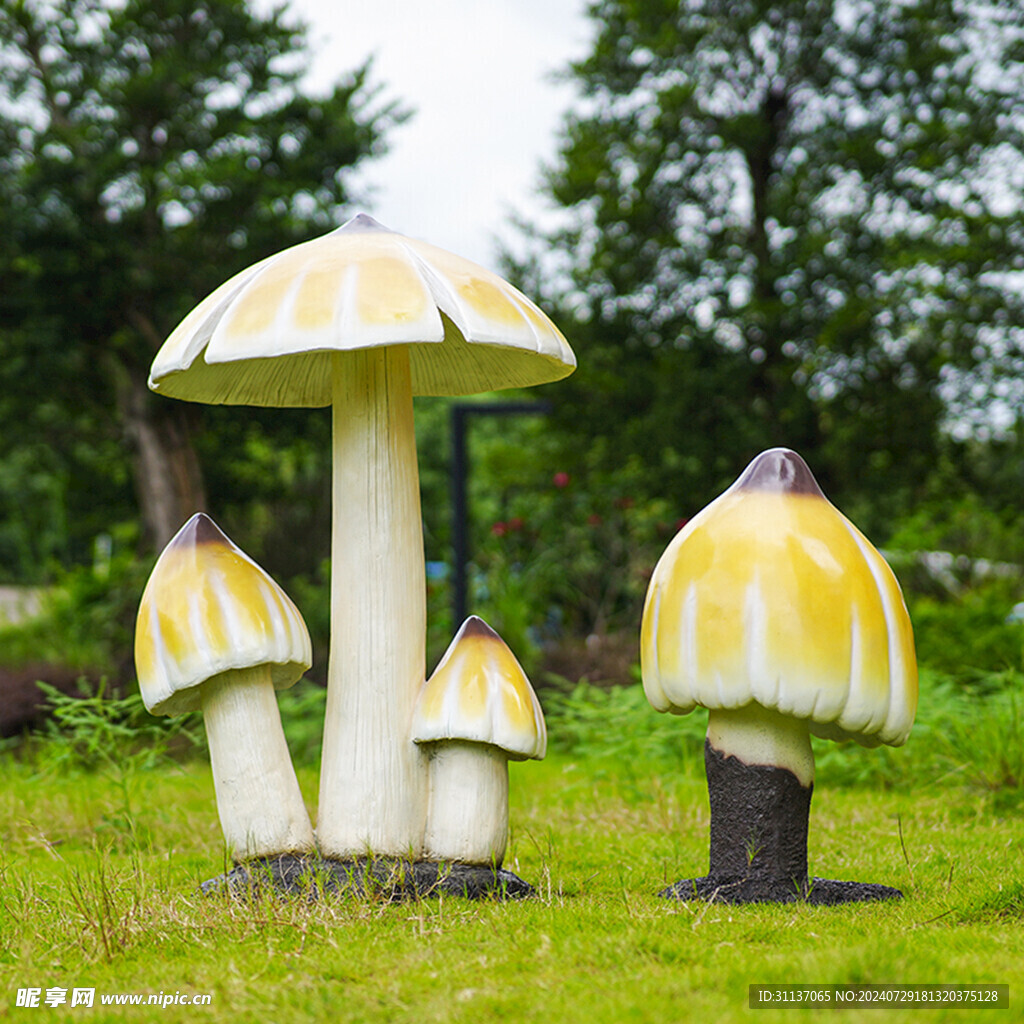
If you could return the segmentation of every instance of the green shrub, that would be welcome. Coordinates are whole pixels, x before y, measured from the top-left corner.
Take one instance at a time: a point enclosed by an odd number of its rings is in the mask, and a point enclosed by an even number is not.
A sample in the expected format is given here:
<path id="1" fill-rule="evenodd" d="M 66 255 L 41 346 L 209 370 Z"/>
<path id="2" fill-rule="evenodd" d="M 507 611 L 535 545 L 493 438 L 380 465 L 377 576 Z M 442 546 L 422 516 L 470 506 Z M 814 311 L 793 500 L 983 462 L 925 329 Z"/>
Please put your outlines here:
<path id="1" fill-rule="evenodd" d="M 126 770 L 148 770 L 171 757 L 171 750 L 188 751 L 195 749 L 200 741 L 194 716 L 184 716 L 174 719 L 149 714 L 138 692 L 122 697 L 112 697 L 105 692 L 105 681 L 101 680 L 95 691 L 83 684 L 78 694 L 66 694 L 43 682 L 37 683 L 47 697 L 47 715 L 42 732 L 29 743 L 30 758 L 41 772 L 72 770 L 113 770 L 119 774 Z"/>
<path id="2" fill-rule="evenodd" d="M 520 658 L 528 672 L 537 664 L 542 644 L 562 635 L 579 636 L 637 629 L 651 570 L 678 527 L 678 518 L 663 501 L 638 501 L 629 490 L 629 474 L 624 470 L 615 480 L 599 479 L 577 480 L 563 472 L 549 472 L 530 489 L 509 488 L 500 500 L 481 504 L 487 531 L 474 548 L 474 590 L 477 606 Z"/>
<path id="3" fill-rule="evenodd" d="M 543 703 L 551 748 L 575 756 L 602 761 L 618 771 L 646 770 L 652 764 L 685 768 L 702 761 L 706 716 L 698 714 L 683 716 L 660 714 L 651 707 L 640 685 L 601 688 L 583 680 L 574 685 L 564 680 L 549 678 L 549 684 L 543 691 Z"/>
<path id="4" fill-rule="evenodd" d="M 1007 621 L 1007 616 L 1020 594 L 1012 584 L 1002 581 L 971 589 L 959 597 L 940 598 L 912 593 L 906 595 L 913 626 L 919 663 L 944 673 L 998 672 L 1010 668 L 1024 668 L 1024 623 Z"/>
<path id="5" fill-rule="evenodd" d="M 297 765 L 316 766 L 320 763 L 327 690 L 309 679 L 302 679 L 290 689 L 278 693 L 278 701 L 283 727 L 293 761 Z"/>
<path id="6" fill-rule="evenodd" d="M 972 560 L 986 559 L 1024 565 L 1024 533 L 1021 529 L 1021 512 L 1019 501 L 1001 510 L 986 505 L 977 493 L 951 493 L 930 497 L 920 505 L 915 512 L 899 521 L 885 545 L 887 549 L 904 552 L 943 551 L 953 552 Z M 954 489 L 957 485 L 950 480 L 948 486 Z"/>
<path id="7" fill-rule="evenodd" d="M 113 558 L 104 572 L 98 572 L 90 566 L 78 566 L 59 572 L 52 586 L 47 589 L 40 614 L 22 622 L 0 628 L 0 648 L 3 664 L 10 667 L 37 662 L 48 662 L 84 669 L 115 679 L 121 678 L 132 657 L 135 621 L 141 595 L 153 563 L 121 553 Z"/>

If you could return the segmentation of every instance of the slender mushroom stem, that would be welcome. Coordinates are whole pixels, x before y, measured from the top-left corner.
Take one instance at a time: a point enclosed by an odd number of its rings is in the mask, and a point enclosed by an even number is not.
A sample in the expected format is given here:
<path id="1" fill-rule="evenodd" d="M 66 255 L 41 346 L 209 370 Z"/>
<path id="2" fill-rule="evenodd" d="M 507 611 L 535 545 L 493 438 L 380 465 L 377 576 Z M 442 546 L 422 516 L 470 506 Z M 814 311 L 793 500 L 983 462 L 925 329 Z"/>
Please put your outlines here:
<path id="1" fill-rule="evenodd" d="M 733 709 L 712 709 L 709 713 L 707 738 L 711 746 L 726 756 L 733 756 L 750 765 L 764 765 L 787 769 L 795 775 L 802 786 L 810 787 L 814 780 L 814 761 L 808 722 L 761 706 L 753 702 L 742 707 Z"/>
<path id="2" fill-rule="evenodd" d="M 333 354 L 333 497 L 331 642 L 317 833 L 322 854 L 339 859 L 365 855 L 418 856 L 421 849 L 428 797 L 424 755 L 410 737 L 411 714 L 425 677 L 425 571 L 408 348 L 396 346 Z"/>
<path id="3" fill-rule="evenodd" d="M 499 867 L 504 857 L 508 828 L 508 754 L 493 745 L 455 741 L 434 742 L 430 765 L 431 786 L 424 855 L 429 860 L 441 860 Z"/>
<path id="4" fill-rule="evenodd" d="M 205 682 L 201 691 L 201 706 L 207 734 L 219 816 L 228 848 L 235 861 L 287 853 L 307 853 L 314 848 L 313 832 L 284 736 L 269 664 L 226 672 Z"/>

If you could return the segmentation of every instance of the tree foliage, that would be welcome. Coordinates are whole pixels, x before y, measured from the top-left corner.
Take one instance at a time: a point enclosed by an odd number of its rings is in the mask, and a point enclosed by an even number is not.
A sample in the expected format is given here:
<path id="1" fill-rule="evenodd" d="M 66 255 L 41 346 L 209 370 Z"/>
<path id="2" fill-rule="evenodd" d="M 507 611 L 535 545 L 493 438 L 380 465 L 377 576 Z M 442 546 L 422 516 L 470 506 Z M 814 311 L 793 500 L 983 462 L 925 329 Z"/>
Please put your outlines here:
<path id="1" fill-rule="evenodd" d="M 547 173 L 546 190 L 562 214 L 560 227 L 542 236 L 523 272 L 557 310 L 581 360 L 577 376 L 550 391 L 573 449 L 600 466 L 641 458 L 651 492 L 671 495 L 688 515 L 732 479 L 750 456 L 773 444 L 793 446 L 807 456 L 827 491 L 880 522 L 914 501 L 950 432 L 979 435 L 1009 428 L 1022 411 L 1024 213 L 1024 7 L 953 0 L 594 0 L 588 11 L 596 33 L 591 54 L 570 69 L 581 96 L 565 124 L 558 157 Z"/>
<path id="2" fill-rule="evenodd" d="M 368 65 L 351 72 L 326 95 L 314 96 L 303 88 L 308 56 L 307 30 L 281 8 L 261 15 L 241 0 L 0 0 L 0 277 L 0 407 L 7 449 L 45 439 L 66 480 L 64 515 L 80 543 L 129 512 L 133 484 L 151 540 L 162 544 L 187 515 L 206 504 L 206 489 L 193 441 L 218 414 L 151 396 L 145 388 L 149 365 L 159 345 L 186 311 L 227 278 L 265 255 L 331 227 L 349 199 L 348 172 L 356 163 L 381 151 L 386 132 L 405 116 L 370 84 Z M 260 416 L 243 414 L 232 435 L 242 446 L 267 434 Z M 17 495 L 0 496 L 17 512 Z"/>

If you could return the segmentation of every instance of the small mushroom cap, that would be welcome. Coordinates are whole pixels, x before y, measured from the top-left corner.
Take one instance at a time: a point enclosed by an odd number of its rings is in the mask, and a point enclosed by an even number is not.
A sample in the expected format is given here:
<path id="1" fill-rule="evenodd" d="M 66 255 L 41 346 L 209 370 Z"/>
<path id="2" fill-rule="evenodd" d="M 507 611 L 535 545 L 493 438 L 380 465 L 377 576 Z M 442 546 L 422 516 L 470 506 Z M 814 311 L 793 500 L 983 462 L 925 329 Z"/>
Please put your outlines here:
<path id="1" fill-rule="evenodd" d="M 541 708 L 529 681 L 514 655 L 498 634 L 477 616 L 470 616 L 464 623 L 421 692 L 414 712 L 412 737 L 416 743 L 457 740 L 486 744 L 502 748 L 512 759 L 543 758 L 546 752 L 546 728 Z"/>
<path id="2" fill-rule="evenodd" d="M 559 379 L 574 371 L 576 360 L 563 335 L 535 304 L 499 276 L 441 249 L 388 230 L 366 215 L 360 215 L 332 233 L 285 250 L 239 273 L 209 296 L 186 317 L 160 349 L 151 368 L 150 388 L 168 396 L 206 403 L 278 406 L 325 406 L 331 404 L 332 353 L 397 344 L 408 345 L 414 395 L 455 395 L 533 385 Z"/>
<path id="3" fill-rule="evenodd" d="M 686 714 L 696 706 L 726 710 L 754 703 L 807 721 L 814 735 L 869 745 L 904 743 L 912 725 L 917 703 L 917 672 L 911 625 L 896 578 L 876 549 L 823 495 L 803 459 L 788 449 L 772 449 L 755 459 L 735 484 L 688 522 L 668 546 L 654 571 L 646 598 L 641 631 L 641 664 L 644 689 L 656 709 Z"/>
<path id="4" fill-rule="evenodd" d="M 135 660 L 141 695 L 152 714 L 176 715 L 200 708 L 200 684 L 226 671 L 269 665 L 274 688 L 285 689 L 295 683 L 312 664 L 310 637 L 302 617 L 295 605 L 269 575 L 226 537 L 208 516 L 198 512 L 182 527 L 161 554 L 145 588 L 138 614 L 135 639 Z"/>

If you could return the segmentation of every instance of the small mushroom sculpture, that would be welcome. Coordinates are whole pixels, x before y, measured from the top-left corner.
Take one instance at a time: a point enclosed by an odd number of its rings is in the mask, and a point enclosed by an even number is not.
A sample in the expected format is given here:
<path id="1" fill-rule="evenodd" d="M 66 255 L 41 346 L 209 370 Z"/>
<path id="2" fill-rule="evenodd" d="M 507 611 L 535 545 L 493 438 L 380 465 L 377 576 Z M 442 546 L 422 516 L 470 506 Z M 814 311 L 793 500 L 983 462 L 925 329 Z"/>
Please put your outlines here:
<path id="1" fill-rule="evenodd" d="M 427 806 L 427 775 L 423 756 L 409 736 L 412 709 L 425 678 L 425 567 L 413 417 L 413 395 L 458 395 L 538 384 L 566 377 L 575 367 L 575 357 L 559 330 L 527 297 L 491 272 L 443 250 L 388 230 L 361 214 L 334 232 L 285 250 L 241 272 L 201 302 L 164 342 L 151 367 L 150 387 L 161 394 L 196 402 L 269 406 L 331 406 L 333 414 L 333 486 L 331 644 L 317 834 L 322 855 L 344 862 L 367 855 L 406 857 L 420 852 Z"/>
<path id="2" fill-rule="evenodd" d="M 420 694 L 413 717 L 413 739 L 430 751 L 430 796 L 424 850 L 426 859 L 500 867 L 505 854 L 508 828 L 508 760 L 542 759 L 546 752 L 546 730 L 542 710 L 522 667 L 499 635 L 477 616 L 467 618 Z"/>
<path id="3" fill-rule="evenodd" d="M 760 454 L 729 489 L 683 526 L 657 563 L 646 597 L 641 630 L 641 668 L 645 693 L 655 709 L 684 715 L 699 706 L 709 709 L 705 756 L 711 814 L 709 874 L 677 883 L 662 894 L 685 899 L 695 896 L 733 902 L 805 900 L 830 903 L 899 897 L 898 890 L 880 885 L 807 878 L 807 827 L 815 769 L 810 735 L 872 746 L 904 743 L 911 729 L 917 702 L 917 674 L 911 625 L 896 578 L 876 549 L 824 496 L 805 462 L 795 452 L 780 447 Z"/>
<path id="4" fill-rule="evenodd" d="M 151 714 L 173 716 L 201 709 L 207 734 L 218 810 L 227 847 L 235 861 L 312 852 L 315 839 L 284 736 L 274 691 L 292 686 L 311 665 L 311 643 L 304 621 L 293 603 L 268 574 L 229 540 L 208 516 L 199 512 L 186 523 L 162 552 L 145 587 L 138 614 L 135 638 L 135 660 L 141 695 Z"/>

